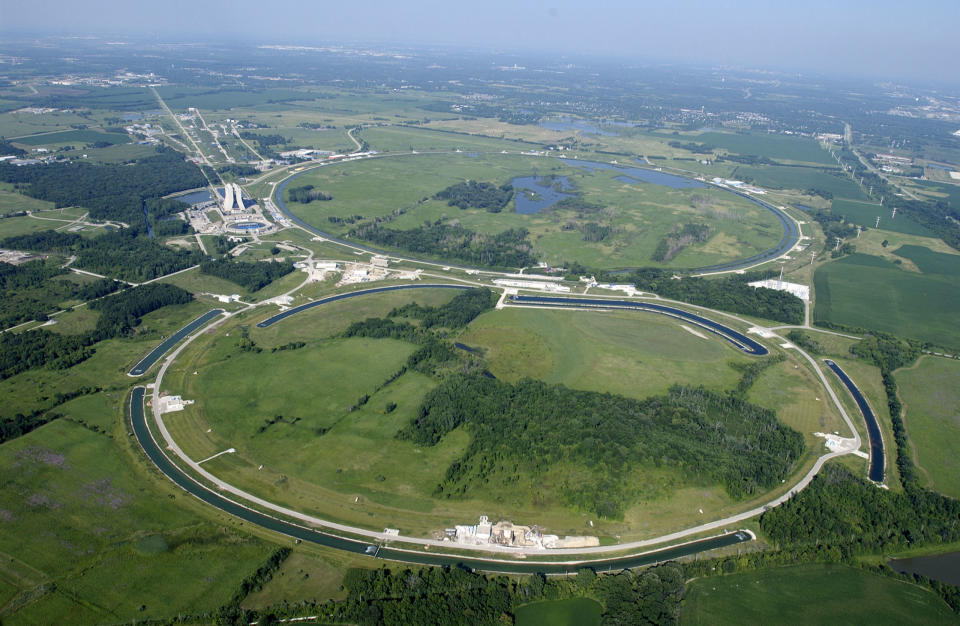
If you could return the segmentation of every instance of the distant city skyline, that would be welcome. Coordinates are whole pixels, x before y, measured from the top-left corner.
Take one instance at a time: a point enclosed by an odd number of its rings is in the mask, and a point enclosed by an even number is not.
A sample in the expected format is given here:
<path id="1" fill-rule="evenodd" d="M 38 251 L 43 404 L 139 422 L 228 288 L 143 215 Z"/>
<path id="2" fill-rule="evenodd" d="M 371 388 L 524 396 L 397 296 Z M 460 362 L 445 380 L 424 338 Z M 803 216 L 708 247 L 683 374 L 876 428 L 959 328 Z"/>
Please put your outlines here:
<path id="1" fill-rule="evenodd" d="M 833 2 L 810 0 L 789 5 L 765 0 L 689 0 L 680 7 L 667 3 L 617 1 L 589 3 L 560 0 L 529 2 L 490 1 L 470 7 L 436 0 L 416 0 L 403 3 L 369 0 L 338 4 L 301 0 L 280 0 L 268 3 L 245 0 L 194 2 L 133 3 L 116 0 L 88 0 L 82 3 L 63 0 L 39 0 L 28 3 L 0 0 L 0 35 L 7 38 L 19 35 L 66 34 L 162 39 L 242 40 L 252 43 L 321 45 L 354 41 L 385 45 L 422 45 L 571 55 L 598 55 L 627 59 L 765 68 L 833 74 L 854 74 L 873 79 L 918 80 L 957 84 L 960 80 L 955 64 L 960 52 L 956 29 L 960 16 L 960 3 L 955 0 L 920 0 L 908 4 L 889 0 Z"/>

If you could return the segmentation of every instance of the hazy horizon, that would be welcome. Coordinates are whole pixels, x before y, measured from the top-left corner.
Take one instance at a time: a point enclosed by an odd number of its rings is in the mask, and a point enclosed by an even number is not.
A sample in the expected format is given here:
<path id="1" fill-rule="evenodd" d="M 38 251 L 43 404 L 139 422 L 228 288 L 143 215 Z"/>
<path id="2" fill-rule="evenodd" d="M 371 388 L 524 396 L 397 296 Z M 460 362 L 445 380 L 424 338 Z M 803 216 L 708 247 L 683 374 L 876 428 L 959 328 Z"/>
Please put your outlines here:
<path id="1" fill-rule="evenodd" d="M 429 0 L 402 4 L 365 0 L 347 7 L 300 0 L 265 3 L 217 0 L 201 4 L 172 0 L 160 6 L 126 3 L 115 0 L 92 0 L 81 5 L 63 0 L 41 0 L 27 5 L 0 0 L 0 35 L 7 37 L 45 35 L 102 36 L 132 39 L 179 39 L 321 46 L 363 41 L 373 45 L 426 46 L 510 52 L 600 56 L 629 60 L 736 66 L 841 75 L 860 75 L 869 79 L 916 80 L 955 84 L 960 80 L 953 66 L 960 50 L 954 30 L 960 13 L 960 3 L 944 0 L 923 0 L 907 6 L 887 0 L 838 3 L 813 0 L 794 6 L 781 6 L 759 0 L 690 0 L 681 10 L 660 4 L 617 1 L 590 6 L 570 1 L 515 3 L 494 0 L 475 10 Z"/>

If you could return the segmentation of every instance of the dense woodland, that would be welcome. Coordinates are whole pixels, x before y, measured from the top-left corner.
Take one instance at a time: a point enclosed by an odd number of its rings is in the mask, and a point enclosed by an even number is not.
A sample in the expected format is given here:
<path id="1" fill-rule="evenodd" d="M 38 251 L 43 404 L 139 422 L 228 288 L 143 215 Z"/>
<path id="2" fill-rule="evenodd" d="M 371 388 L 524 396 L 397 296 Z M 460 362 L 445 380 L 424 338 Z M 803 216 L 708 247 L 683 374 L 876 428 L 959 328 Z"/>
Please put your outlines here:
<path id="1" fill-rule="evenodd" d="M 524 229 L 510 229 L 495 235 L 487 235 L 475 232 L 459 225 L 444 224 L 440 220 L 409 230 L 394 230 L 375 224 L 362 226 L 351 231 L 350 235 L 378 245 L 401 249 L 424 255 L 457 259 L 473 265 L 489 267 L 523 267 L 535 264 L 537 260 L 532 253 L 532 247 L 527 239 L 528 231 Z"/>
<path id="2" fill-rule="evenodd" d="M 659 242 L 652 256 L 652 260 L 662 263 L 668 261 L 675 256 L 685 247 L 696 242 L 705 242 L 709 237 L 711 233 L 709 226 L 695 223 L 686 223 L 681 227 L 675 228 L 673 232 Z"/>
<path id="3" fill-rule="evenodd" d="M 0 247 L 22 250 L 59 253 L 76 256 L 75 266 L 95 273 L 108 275 L 132 282 L 143 282 L 199 264 L 203 256 L 200 251 L 178 250 L 165 246 L 149 238 L 126 229 L 105 233 L 89 239 L 75 233 L 61 233 L 52 230 L 6 238 L 0 242 Z"/>
<path id="4" fill-rule="evenodd" d="M 100 279 L 85 283 L 79 283 L 70 279 L 69 272 L 56 264 L 39 260 L 17 265 L 0 262 L 0 292 L 3 296 L 0 300 L 0 329 L 4 329 L 29 320 L 45 321 L 50 313 L 60 310 L 63 303 L 73 300 L 85 301 L 100 297 L 119 289 L 122 284 L 110 279 Z"/>
<path id="5" fill-rule="evenodd" d="M 637 493 L 626 479 L 636 466 L 668 467 L 703 482 L 720 482 L 732 497 L 742 498 L 774 485 L 787 475 L 803 451 L 803 436 L 780 423 L 772 411 L 748 403 L 734 394 L 720 394 L 700 388 L 674 386 L 667 395 L 637 400 L 616 395 L 575 390 L 528 379 L 511 384 L 476 375 L 452 375 L 427 394 L 415 419 L 396 435 L 420 445 L 436 445 L 452 430 L 462 426 L 469 430 L 472 440 L 463 456 L 452 464 L 437 491 L 449 497 L 471 497 L 471 488 L 492 479 L 509 481 L 519 474 L 540 475 L 557 465 L 582 468 L 592 478 L 563 486 L 563 495 L 568 504 L 607 517 L 620 517 Z"/>
<path id="6" fill-rule="evenodd" d="M 172 149 L 158 148 L 155 155 L 137 160 L 132 164 L 97 164 L 66 162 L 57 162 L 35 167 L 18 167 L 7 162 L 0 163 L 0 180 L 15 184 L 24 194 L 55 203 L 57 207 L 80 206 L 89 209 L 91 218 L 97 220 L 111 220 L 125 223 L 136 229 L 147 226 L 143 203 L 149 198 L 156 198 L 182 190 L 205 186 L 207 182 L 199 168 Z"/>
<path id="7" fill-rule="evenodd" d="M 448 201 L 448 206 L 456 206 L 463 210 L 470 208 L 482 209 L 492 213 L 500 213 L 514 197 L 514 188 L 509 184 L 498 186 L 488 182 L 479 182 L 471 180 L 452 185 L 435 194 L 434 198 Z"/>
<path id="8" fill-rule="evenodd" d="M 787 292 L 749 286 L 749 282 L 770 278 L 773 272 L 754 272 L 717 278 L 708 278 L 685 277 L 675 280 L 673 271 L 649 268 L 636 270 L 629 275 L 629 279 L 638 289 L 653 292 L 663 297 L 730 312 L 751 315 L 790 324 L 802 324 L 804 319 L 804 305 L 801 299 Z M 624 277 L 608 273 L 602 279 L 615 281 Z"/>
<path id="9" fill-rule="evenodd" d="M 250 263 L 225 259 L 203 261 L 200 266 L 201 273 L 216 276 L 230 281 L 243 287 L 252 292 L 259 290 L 273 281 L 290 273 L 294 270 L 293 263 L 289 262 L 260 262 Z"/>

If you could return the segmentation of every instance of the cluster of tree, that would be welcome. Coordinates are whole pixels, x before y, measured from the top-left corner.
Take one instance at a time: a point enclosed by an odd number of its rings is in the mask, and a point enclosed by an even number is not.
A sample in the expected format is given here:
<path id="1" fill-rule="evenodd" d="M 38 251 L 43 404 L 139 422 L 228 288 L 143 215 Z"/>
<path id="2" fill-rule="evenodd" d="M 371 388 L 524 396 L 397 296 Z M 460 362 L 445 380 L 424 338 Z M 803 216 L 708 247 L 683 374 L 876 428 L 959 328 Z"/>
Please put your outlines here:
<path id="1" fill-rule="evenodd" d="M 315 189 L 313 185 L 308 184 L 303 186 L 288 189 L 288 196 L 291 201 L 306 204 L 315 201 L 329 201 L 334 198 L 331 194 L 323 190 Z"/>
<path id="2" fill-rule="evenodd" d="M 786 358 L 783 353 L 777 353 L 779 354 L 758 360 L 754 360 L 744 363 L 731 362 L 731 366 L 742 373 L 741 378 L 735 389 L 732 393 L 744 399 L 747 393 L 762 373 L 773 365 L 783 362 Z"/>
<path id="3" fill-rule="evenodd" d="M 84 386 L 70 392 L 55 394 L 54 405 L 43 408 L 37 409 L 28 414 L 18 413 L 10 418 L 0 418 L 0 444 L 28 433 L 45 424 L 60 418 L 62 414 L 58 412 L 51 412 L 52 409 L 78 397 L 99 392 L 103 388 L 97 387 Z"/>
<path id="4" fill-rule="evenodd" d="M 698 154 L 712 154 L 717 148 L 713 145 L 692 142 L 669 141 L 668 145 L 674 148 L 681 149 Z"/>
<path id="5" fill-rule="evenodd" d="M 718 157 L 716 161 L 728 161 L 746 165 L 782 165 L 766 156 L 748 155 L 737 155 L 728 153 Z"/>
<path id="6" fill-rule="evenodd" d="M 569 504 L 608 517 L 619 517 L 635 495 L 626 478 L 635 466 L 668 466 L 689 477 L 723 484 L 729 495 L 739 498 L 780 483 L 803 451 L 803 437 L 779 422 L 772 411 L 751 404 L 736 395 L 710 392 L 705 389 L 674 386 L 667 395 L 638 400 L 616 395 L 574 390 L 529 379 L 511 384 L 475 375 L 450 375 L 427 394 L 415 418 L 396 435 L 420 445 L 434 445 L 459 426 L 467 426 L 472 438 L 462 457 L 451 464 L 438 491 L 448 496 L 467 497 L 472 487 L 499 473 L 504 481 L 517 472 L 539 475 L 555 464 L 581 467 L 593 477 L 566 487 L 563 494 Z"/>
<path id="7" fill-rule="evenodd" d="M 603 205 L 587 201 L 579 195 L 575 195 L 570 197 L 564 198 L 552 205 L 550 209 L 554 211 L 569 211 L 576 212 L 579 218 L 584 218 L 589 215 L 595 214 L 601 211 L 605 207 Z"/>
<path id="8" fill-rule="evenodd" d="M 277 134 L 262 134 L 246 131 L 241 131 L 240 136 L 244 139 L 257 141 L 262 146 L 267 147 L 277 145 L 285 145 L 291 143 L 290 139 Z"/>
<path id="9" fill-rule="evenodd" d="M 708 239 L 711 233 L 709 226 L 705 224 L 692 223 L 688 223 L 677 229 L 675 228 L 672 233 L 660 241 L 652 256 L 652 260 L 662 263 L 670 260 L 684 248 L 689 245 L 696 242 L 703 242 Z"/>
<path id="10" fill-rule="evenodd" d="M 244 164 L 230 164 L 226 165 L 222 165 L 218 167 L 220 174 L 229 174 L 238 177 L 252 176 L 258 174 L 259 171 L 256 167 Z"/>
<path id="11" fill-rule="evenodd" d="M 48 314 L 56 310 L 66 301 L 76 299 L 85 301 L 101 297 L 120 288 L 120 283 L 111 279 L 101 279 L 88 283 L 80 284 L 62 278 L 69 272 L 57 265 L 42 261 L 32 261 L 27 263 L 16 265 L 0 262 L 0 293 L 4 294 L 0 302 L 0 327 L 5 328 L 32 319 L 44 321 L 48 318 Z"/>
<path id="12" fill-rule="evenodd" d="M 0 136 L 0 155 L 6 156 L 10 155 L 20 157 L 24 156 L 28 153 L 26 151 L 13 145 L 5 139 L 5 137 Z"/>
<path id="13" fill-rule="evenodd" d="M 876 488 L 873 484 L 852 474 L 848 469 L 836 464 L 827 464 L 808 487 L 785 503 L 764 513 L 760 520 L 762 531 L 780 546 L 787 548 L 834 545 L 847 547 L 855 553 L 869 553 L 914 547 L 928 543 L 945 543 L 960 540 L 960 502 L 923 489 L 900 492 Z"/>
<path id="14" fill-rule="evenodd" d="M 498 186 L 491 183 L 470 180 L 452 185 L 436 193 L 434 198 L 447 201 L 448 206 L 456 206 L 463 210 L 470 208 L 480 208 L 492 213 L 500 213 L 514 197 L 514 188 L 509 184 Z"/>
<path id="15" fill-rule="evenodd" d="M 428 328 L 439 326 L 451 329 L 456 329 L 465 327 L 479 315 L 493 307 L 496 301 L 496 297 L 492 291 L 485 287 L 468 290 L 458 294 L 449 302 L 443 305 L 434 307 L 420 305 L 416 302 L 391 310 L 387 317 L 406 317 L 421 320 L 421 326 Z"/>
<path id="16" fill-rule="evenodd" d="M 486 235 L 472 231 L 460 225 L 446 224 L 438 220 L 410 230 L 396 230 L 383 227 L 378 224 L 365 225 L 351 230 L 351 235 L 375 244 L 438 257 L 459 259 L 472 265 L 491 267 L 522 267 L 535 264 L 537 260 L 527 239 L 528 233 L 526 229 L 510 229 L 494 235 Z"/>
<path id="17" fill-rule="evenodd" d="M 352 216 L 341 217 L 337 216 L 328 216 L 328 221 L 335 224 L 354 224 L 364 219 L 362 215 L 354 215 Z"/>
<path id="18" fill-rule="evenodd" d="M 634 270 L 628 278 L 640 290 L 654 292 L 663 297 L 730 312 L 746 314 L 791 324 L 802 324 L 804 317 L 804 305 L 801 299 L 785 291 L 752 287 L 747 283 L 772 277 L 773 272 L 750 272 L 740 275 L 712 278 L 685 277 L 680 280 L 674 279 L 674 272 L 652 268 Z M 622 280 L 622 275 L 606 274 L 600 280 Z"/>
<path id="19" fill-rule="evenodd" d="M 138 236 L 127 229 L 105 233 L 93 238 L 86 238 L 74 233 L 60 233 L 53 230 L 5 238 L 0 246 L 17 249 L 77 255 L 75 266 L 92 272 L 114 276 L 132 282 L 142 282 L 185 269 L 200 262 L 203 254 L 198 251 L 178 250 L 162 245 L 151 239 Z"/>
<path id="20" fill-rule="evenodd" d="M 192 299 L 192 294 L 176 286 L 165 284 L 152 284 L 136 287 L 111 297 L 92 302 L 89 306 L 100 313 L 95 329 L 91 332 L 75 335 L 58 334 L 41 329 L 20 333 L 0 333 L 0 380 L 28 370 L 42 367 L 65 369 L 85 360 L 93 354 L 93 346 L 96 342 L 126 334 L 140 322 L 140 317 L 163 306 L 188 302 Z"/>
<path id="21" fill-rule="evenodd" d="M 411 342 L 421 346 L 409 356 L 404 366 L 384 383 L 379 386 L 378 391 L 410 369 L 431 374 L 442 368 L 452 369 L 459 365 L 463 370 L 475 369 L 475 359 L 460 354 L 449 345 L 423 326 L 417 326 L 405 321 L 398 322 L 390 319 L 376 318 L 368 318 L 364 321 L 352 323 L 341 335 L 344 337 L 392 338 Z"/>
<path id="22" fill-rule="evenodd" d="M 579 227 L 584 241 L 596 243 L 606 240 L 614 231 L 613 227 L 595 222 L 586 222 Z"/>
<path id="23" fill-rule="evenodd" d="M 314 130 L 332 130 L 336 129 L 336 126 L 322 123 L 310 122 L 302 122 L 298 124 L 298 127 Z"/>
<path id="24" fill-rule="evenodd" d="M 58 162 L 39 167 L 18 167 L 7 162 L 0 163 L 0 180 L 14 184 L 29 196 L 52 202 L 58 207 L 81 206 L 90 210 L 90 217 L 94 219 L 120 221 L 139 228 L 145 227 L 144 200 L 164 196 L 181 190 L 204 186 L 207 182 L 200 170 L 194 163 L 185 160 L 181 154 L 171 149 L 157 148 L 157 154 L 140 159 L 131 164 L 93 164 L 82 162 Z"/>
<path id="25" fill-rule="evenodd" d="M 823 354 L 826 348 L 808 334 L 800 330 L 795 329 L 788 332 L 787 337 L 789 341 L 810 353 L 815 354 Z"/>
<path id="26" fill-rule="evenodd" d="M 200 265 L 201 273 L 216 276 L 230 281 L 243 287 L 252 292 L 260 289 L 272 282 L 292 272 L 294 268 L 292 262 L 276 262 L 272 261 L 249 263 L 225 259 L 204 260 Z"/>
<path id="27" fill-rule="evenodd" d="M 190 292 L 172 284 L 162 283 L 151 283 L 122 291 L 116 295 L 91 302 L 88 307 L 100 313 L 94 333 L 95 341 L 127 335 L 140 323 L 142 317 L 148 313 L 169 305 L 190 303 L 194 298 Z"/>

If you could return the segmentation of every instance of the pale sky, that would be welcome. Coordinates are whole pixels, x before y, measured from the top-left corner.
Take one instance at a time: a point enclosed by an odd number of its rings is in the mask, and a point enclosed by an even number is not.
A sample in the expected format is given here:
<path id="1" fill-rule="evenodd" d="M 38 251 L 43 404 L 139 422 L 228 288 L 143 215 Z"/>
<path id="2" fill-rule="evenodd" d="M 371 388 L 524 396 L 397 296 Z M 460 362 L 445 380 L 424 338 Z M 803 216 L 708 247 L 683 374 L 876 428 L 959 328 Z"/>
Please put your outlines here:
<path id="1" fill-rule="evenodd" d="M 258 0 L 0 0 L 0 33 L 7 37 L 28 33 L 91 34 L 133 38 L 239 40 L 255 43 L 291 43 L 317 45 L 347 42 L 448 45 L 490 49 L 613 56 L 639 60 L 672 61 L 868 75 L 872 77 L 932 79 L 958 83 L 960 0 L 712 0 L 648 1 L 484 0 L 464 4 L 455 0 Z"/>

